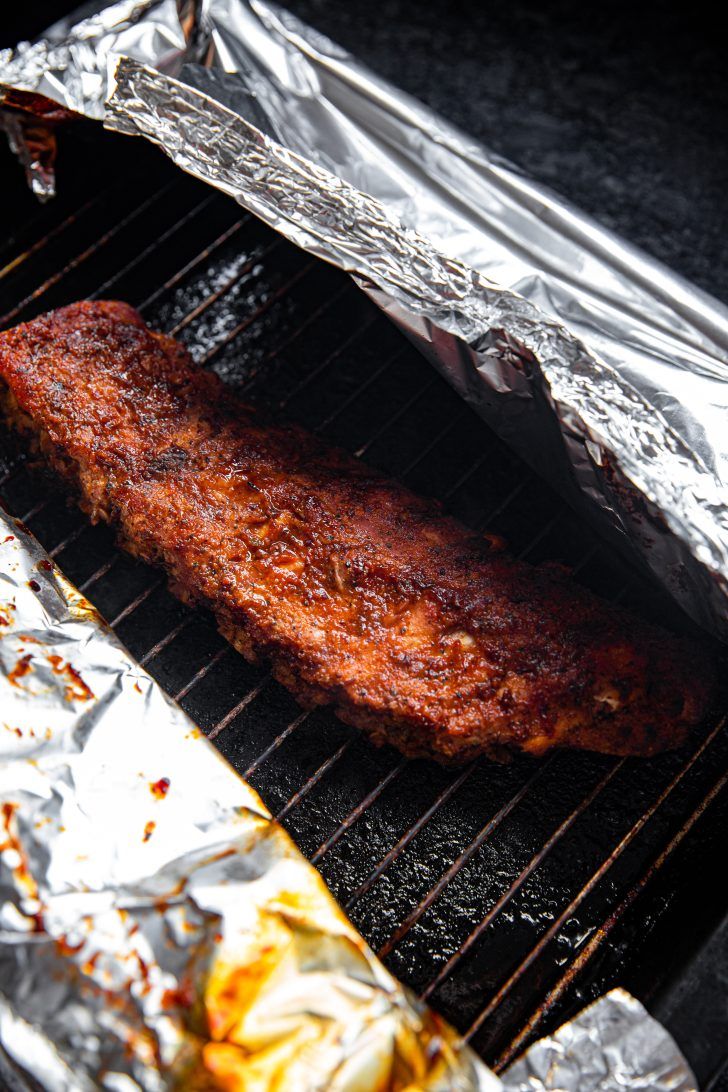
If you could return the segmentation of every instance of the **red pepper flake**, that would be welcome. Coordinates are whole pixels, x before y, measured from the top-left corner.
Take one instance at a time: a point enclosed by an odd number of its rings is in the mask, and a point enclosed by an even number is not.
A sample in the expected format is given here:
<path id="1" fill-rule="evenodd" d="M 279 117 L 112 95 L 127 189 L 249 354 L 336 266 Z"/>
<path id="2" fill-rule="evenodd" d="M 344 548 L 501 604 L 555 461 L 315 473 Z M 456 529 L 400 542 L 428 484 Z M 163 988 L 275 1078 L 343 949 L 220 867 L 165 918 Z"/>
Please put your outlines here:
<path id="1" fill-rule="evenodd" d="M 21 657 L 7 677 L 12 685 L 19 687 L 19 680 L 33 670 L 31 666 L 32 654 L 28 653 Z"/>
<path id="2" fill-rule="evenodd" d="M 170 786 L 170 781 L 168 777 L 163 777 L 155 782 L 150 783 L 150 790 L 157 799 L 163 799 L 166 795 Z"/>
<path id="3" fill-rule="evenodd" d="M 41 559 L 37 564 L 37 568 L 47 572 L 53 571 L 53 565 L 49 560 L 45 559 Z"/>
<path id="4" fill-rule="evenodd" d="M 150 839 L 155 828 L 156 824 L 154 821 L 150 820 L 146 825 L 144 830 L 143 841 L 146 842 Z"/>
<path id="5" fill-rule="evenodd" d="M 3 543 L 6 543 L 15 539 L 15 535 L 8 535 L 3 539 Z"/>
<path id="6" fill-rule="evenodd" d="M 66 701 L 71 702 L 75 700 L 82 701 L 87 701 L 94 698 L 94 694 L 74 667 L 69 663 L 65 663 L 59 655 L 49 655 L 48 660 L 52 667 L 54 674 L 60 676 L 65 675 L 69 680 L 64 696 Z"/>
<path id="7" fill-rule="evenodd" d="M 36 593 L 40 592 L 41 588 L 40 584 L 36 580 L 32 579 L 28 581 L 28 586 L 32 591 Z"/>

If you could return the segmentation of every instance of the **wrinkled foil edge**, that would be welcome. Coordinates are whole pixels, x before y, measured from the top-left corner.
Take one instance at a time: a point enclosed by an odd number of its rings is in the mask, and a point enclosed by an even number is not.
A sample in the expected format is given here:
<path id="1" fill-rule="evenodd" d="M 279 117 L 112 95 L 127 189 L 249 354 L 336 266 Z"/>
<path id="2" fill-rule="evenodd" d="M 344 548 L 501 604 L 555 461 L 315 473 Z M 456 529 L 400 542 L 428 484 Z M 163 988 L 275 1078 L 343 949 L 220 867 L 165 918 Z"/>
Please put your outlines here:
<path id="1" fill-rule="evenodd" d="M 104 118 L 104 105 L 109 89 L 109 69 L 120 55 L 151 61 L 160 71 L 177 71 L 183 59 L 189 59 L 189 37 L 192 27 L 189 17 L 184 21 L 177 0 L 118 0 L 78 22 L 72 17 L 56 24 L 51 37 L 42 38 L 35 43 L 21 42 L 15 50 L 0 50 L 0 103 L 3 87 L 43 96 L 78 114 L 98 120 Z"/>
<path id="2" fill-rule="evenodd" d="M 631 1088 L 662 1092 L 699 1092 L 696 1080 L 686 1060 L 669 1034 L 633 996 L 621 989 L 615 989 L 581 1011 L 576 1017 L 530 1047 L 502 1076 L 503 1092 L 620 1092 Z"/>

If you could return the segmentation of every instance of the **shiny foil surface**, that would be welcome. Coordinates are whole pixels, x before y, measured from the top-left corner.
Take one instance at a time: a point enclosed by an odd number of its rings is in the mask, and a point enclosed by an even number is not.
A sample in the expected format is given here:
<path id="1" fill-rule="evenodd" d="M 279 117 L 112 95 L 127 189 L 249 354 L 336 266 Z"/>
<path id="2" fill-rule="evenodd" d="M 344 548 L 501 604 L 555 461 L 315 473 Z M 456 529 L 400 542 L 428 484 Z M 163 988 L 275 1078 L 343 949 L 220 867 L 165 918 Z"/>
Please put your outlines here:
<path id="1" fill-rule="evenodd" d="M 582 1011 L 577 1017 L 534 1045 L 508 1069 L 504 1079 L 505 1092 L 621 1092 L 625 1089 L 661 1090 L 665 1092 L 697 1092 L 696 1081 L 679 1049 L 661 1025 L 649 1015 L 641 1004 L 624 990 L 615 989 Z"/>
<path id="2" fill-rule="evenodd" d="M 269 814 L 257 795 L 226 763 L 182 711 L 132 659 L 94 610 L 15 521 L 0 513 L 0 1043 L 13 1063 L 49 1090 L 201 1089 L 360 1092 L 386 1088 L 453 1092 L 497 1090 L 498 1081 L 445 1023 L 407 993 L 380 964 L 335 903 L 320 877 Z"/>
<path id="3" fill-rule="evenodd" d="M 110 125 L 144 133 L 163 147 L 186 169 L 224 189 L 302 246 L 349 270 L 491 425 L 626 552 L 652 570 L 696 620 L 719 634 L 728 635 L 728 361 L 728 309 L 521 174 L 408 97 L 374 76 L 333 43 L 265 0 L 122 0 L 74 27 L 72 17 L 55 26 L 49 39 L 0 54 L 0 86 L 46 95 L 68 109 L 101 118 L 118 56 L 181 78 L 183 87 L 149 76 L 132 87 L 129 66 L 112 99 Z M 284 185 L 279 152 L 301 155 Z M 190 130 L 190 109 L 197 110 L 195 134 Z M 272 182 L 263 201 L 266 173 Z"/>
<path id="4" fill-rule="evenodd" d="M 162 71 L 177 71 L 189 51 L 188 35 L 194 24 L 193 8 L 188 9 L 186 0 L 120 0 L 112 5 L 96 4 L 99 10 L 79 21 L 76 15 L 60 20 L 36 43 L 21 42 L 15 50 L 0 50 L 0 129 L 4 129 L 11 148 L 24 167 L 29 185 L 40 200 L 45 201 L 55 195 L 56 129 L 59 123 L 72 119 L 75 114 L 102 120 L 110 82 L 110 70 L 116 57 L 123 55 L 151 61 Z"/>
<path id="5" fill-rule="evenodd" d="M 153 63 L 161 71 L 172 71 L 178 68 L 187 48 L 183 15 L 175 0 L 120 0 L 79 21 L 73 16 L 54 25 L 45 37 L 33 44 L 24 41 L 13 51 L 7 49 L 0 52 L 1 82 L 9 88 L 34 93 L 58 103 L 70 111 L 100 120 L 104 118 L 104 105 L 109 89 L 109 67 L 114 58 L 122 55 Z"/>

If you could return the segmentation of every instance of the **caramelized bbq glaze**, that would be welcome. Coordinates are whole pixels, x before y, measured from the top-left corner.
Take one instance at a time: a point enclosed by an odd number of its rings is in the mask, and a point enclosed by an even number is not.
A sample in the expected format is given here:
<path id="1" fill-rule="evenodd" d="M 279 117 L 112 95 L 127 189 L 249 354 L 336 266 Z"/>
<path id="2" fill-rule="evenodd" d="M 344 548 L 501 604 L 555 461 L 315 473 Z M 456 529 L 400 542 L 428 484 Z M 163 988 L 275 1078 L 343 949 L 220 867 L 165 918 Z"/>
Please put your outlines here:
<path id="1" fill-rule="evenodd" d="M 555 567 L 532 567 L 491 550 L 489 540 L 441 513 L 441 509 L 293 425 L 269 424 L 227 390 L 215 375 L 195 367 L 186 352 L 170 338 L 148 330 L 132 307 L 119 302 L 82 302 L 57 310 L 0 335 L 0 373 L 6 419 L 30 438 L 72 488 L 92 520 L 114 524 L 124 548 L 167 571 L 175 594 L 212 609 L 222 632 L 245 657 L 268 659 L 275 676 L 307 706 L 331 704 L 343 720 L 362 728 L 377 743 L 390 742 L 405 753 L 461 761 L 481 753 L 500 758 L 513 749 L 538 754 L 558 745 L 617 754 L 647 755 L 681 744 L 710 703 L 714 671 L 704 651 L 596 598 Z"/>

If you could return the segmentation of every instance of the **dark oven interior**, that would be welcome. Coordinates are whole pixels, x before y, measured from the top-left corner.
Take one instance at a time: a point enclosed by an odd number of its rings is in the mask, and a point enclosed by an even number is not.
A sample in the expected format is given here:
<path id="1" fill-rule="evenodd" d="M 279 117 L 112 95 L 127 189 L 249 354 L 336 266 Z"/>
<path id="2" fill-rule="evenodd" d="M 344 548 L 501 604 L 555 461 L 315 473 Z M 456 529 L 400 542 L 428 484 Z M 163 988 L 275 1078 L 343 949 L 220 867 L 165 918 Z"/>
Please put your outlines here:
<path id="1" fill-rule="evenodd" d="M 528 1042 L 616 983 L 627 987 L 664 1015 L 688 1050 L 684 997 L 675 995 L 718 929 L 726 904 L 715 875 L 722 855 L 728 794 L 728 738 L 717 722 L 683 750 L 648 762 L 578 754 L 449 769 L 375 748 L 326 712 L 305 713 L 262 669 L 250 666 L 220 638 L 210 617 L 173 599 L 160 574 L 118 551 L 108 530 L 91 526 L 40 471 L 30 468 L 3 429 L 0 492 L 7 509 L 24 520 L 70 578 L 92 599 L 137 658 L 186 709 L 240 773 L 253 783 L 390 969 L 468 1035 L 487 1062 L 501 1068 Z M 66 137 L 61 155 L 59 198 L 42 208 L 26 193 L 19 169 L 4 162 L 0 278 L 0 320 L 4 328 L 62 303 L 89 296 L 125 299 L 140 308 L 147 322 L 182 339 L 202 366 L 213 368 L 240 391 L 357 453 L 419 491 L 440 497 L 462 520 L 505 536 L 514 552 L 534 562 L 557 558 L 594 589 L 678 629 L 687 624 L 674 607 L 608 550 L 562 502 L 502 444 L 344 275 L 289 245 L 227 199 L 185 176 L 144 144 L 103 134 L 89 124 Z M 721 1070 L 728 1052 L 725 1034 L 715 1031 L 691 1057 L 704 1084 Z"/>

